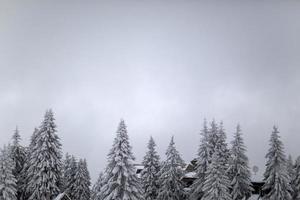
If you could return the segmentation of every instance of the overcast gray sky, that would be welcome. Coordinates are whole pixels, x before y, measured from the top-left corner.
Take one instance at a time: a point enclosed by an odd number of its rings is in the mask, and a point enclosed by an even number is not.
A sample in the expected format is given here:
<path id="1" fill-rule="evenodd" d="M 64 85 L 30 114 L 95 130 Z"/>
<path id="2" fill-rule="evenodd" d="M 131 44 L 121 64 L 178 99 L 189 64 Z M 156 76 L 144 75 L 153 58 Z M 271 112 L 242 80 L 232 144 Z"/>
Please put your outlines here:
<path id="1" fill-rule="evenodd" d="M 169 142 L 171 135 L 175 135 L 175 142 L 184 159 L 188 161 L 195 157 L 203 118 L 223 120 L 229 141 L 237 123 L 241 124 L 251 164 L 263 168 L 269 139 L 273 124 L 278 125 L 287 151 L 294 156 L 300 155 L 299 147 L 300 135 L 300 67 L 300 1 L 229 1 L 159 0 L 85 1 L 25 1 L 1 0 L 0 6 L 0 145 L 9 142 L 14 128 L 18 124 L 23 140 L 23 144 L 27 144 L 35 126 L 39 126 L 46 109 L 50 108 L 54 110 L 59 133 L 63 146 L 63 151 L 87 158 L 93 179 L 105 166 L 107 154 L 111 146 L 120 118 L 124 118 L 127 124 L 133 150 L 139 162 L 144 154 L 147 142 L 151 134 L 155 138 L 158 145 L 158 151 L 163 154 Z"/>

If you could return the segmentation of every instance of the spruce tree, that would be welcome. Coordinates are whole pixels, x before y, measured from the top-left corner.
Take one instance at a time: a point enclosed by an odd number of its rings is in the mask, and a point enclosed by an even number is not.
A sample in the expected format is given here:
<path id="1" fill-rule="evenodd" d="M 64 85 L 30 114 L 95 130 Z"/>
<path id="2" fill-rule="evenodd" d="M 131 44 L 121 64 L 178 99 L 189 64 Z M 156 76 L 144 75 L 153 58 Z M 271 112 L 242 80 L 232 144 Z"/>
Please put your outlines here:
<path id="1" fill-rule="evenodd" d="M 219 128 L 217 132 L 217 139 L 216 144 L 214 150 L 215 152 L 217 148 L 217 150 L 222 156 L 220 162 L 222 162 L 223 165 L 228 168 L 229 164 L 230 153 L 227 144 L 226 139 L 227 139 L 225 131 L 223 126 L 223 122 L 220 122 Z M 228 171 L 227 169 L 226 171 Z"/>
<path id="2" fill-rule="evenodd" d="M 241 130 L 239 124 L 236 129 L 236 131 L 234 135 L 234 139 L 231 144 L 232 144 L 232 147 L 230 151 L 231 156 L 229 170 L 231 177 L 232 182 L 231 183 L 231 195 L 233 200 L 237 200 L 248 199 L 251 195 L 253 190 L 251 182 L 251 174 L 249 166 L 248 158 L 246 154 L 246 149 L 242 136 Z"/>
<path id="3" fill-rule="evenodd" d="M 33 174 L 32 174 L 34 170 L 29 171 L 29 167 L 33 167 L 30 162 L 31 158 L 31 152 L 33 152 L 34 147 L 35 147 L 38 130 L 39 129 L 35 128 L 33 134 L 31 135 L 29 147 L 25 148 L 26 154 L 24 166 L 21 173 L 22 181 L 21 185 L 23 193 L 22 192 L 21 198 L 22 200 L 26 200 L 30 198 L 29 197 L 32 191 L 31 192 L 31 188 L 29 188 L 29 182 L 32 177 Z"/>
<path id="4" fill-rule="evenodd" d="M 204 120 L 203 130 L 202 130 L 200 134 L 202 135 L 200 143 L 198 150 L 197 160 L 196 173 L 196 179 L 191 187 L 190 195 L 190 199 L 193 200 L 201 199 L 201 198 L 203 194 L 203 189 L 202 189 L 204 181 L 205 175 L 205 173 L 208 167 L 210 158 L 209 152 L 208 141 L 208 129 L 206 120 Z"/>
<path id="5" fill-rule="evenodd" d="M 148 144 L 148 150 L 143 160 L 143 164 L 144 168 L 142 171 L 141 177 L 143 189 L 145 200 L 155 200 L 157 196 L 157 193 L 159 188 L 158 177 L 158 173 L 160 169 L 160 165 L 159 156 L 155 148 L 157 146 L 156 145 L 153 138 L 151 137 Z"/>
<path id="6" fill-rule="evenodd" d="M 229 189 L 230 185 L 230 181 L 228 178 L 227 174 L 225 173 L 225 169 L 222 163 L 222 155 L 220 151 L 219 153 L 219 149 L 216 149 L 213 154 L 212 159 L 205 174 L 205 179 L 203 189 L 203 195 L 202 200 L 232 200 Z"/>
<path id="7" fill-rule="evenodd" d="M 212 154 L 213 155 L 217 144 L 219 139 L 218 135 L 219 131 L 218 125 L 217 124 L 214 119 L 213 120 L 210 124 L 210 129 L 209 127 L 207 136 L 208 138 L 207 145 L 209 156 L 209 162 L 210 162 L 212 158 Z"/>
<path id="8" fill-rule="evenodd" d="M 10 152 L 11 151 L 10 147 L 5 146 L 1 151 L 0 160 L 0 200 L 17 200 L 17 181 L 14 176 L 13 173 L 14 167 L 14 163 L 11 157 Z"/>
<path id="9" fill-rule="evenodd" d="M 75 195 L 77 188 L 76 183 L 75 185 L 76 179 L 76 175 L 78 167 L 78 164 L 76 160 L 75 156 L 71 155 L 73 156 L 67 157 L 68 161 L 65 162 L 65 168 L 63 177 L 64 183 L 64 191 L 71 199 L 75 199 Z"/>
<path id="10" fill-rule="evenodd" d="M 182 166 L 183 167 L 184 166 L 184 162 L 181 157 L 179 153 L 176 149 L 174 141 L 174 137 L 172 137 L 170 143 L 166 152 L 166 159 L 163 164 L 162 168 L 159 174 L 160 174 L 159 180 L 160 186 L 158 194 L 157 200 L 180 200 L 184 199 L 186 195 L 184 191 L 184 187 L 181 178 L 183 174 Z"/>
<path id="11" fill-rule="evenodd" d="M 73 199 L 80 200 L 90 200 L 90 177 L 89 173 L 87 169 L 87 165 L 85 160 L 80 159 L 78 163 L 76 172 L 75 176 L 74 189 L 74 195 Z"/>
<path id="12" fill-rule="evenodd" d="M 210 127 L 208 131 L 208 139 L 207 144 L 208 142 L 208 149 L 210 161 L 212 158 L 212 156 L 216 150 L 223 155 L 221 160 L 219 161 L 224 165 L 228 165 L 229 158 L 230 156 L 229 151 L 226 140 L 226 135 L 225 131 L 223 127 L 223 122 L 220 122 L 220 124 L 218 126 L 214 119 L 210 125 Z"/>
<path id="13" fill-rule="evenodd" d="M 294 177 L 295 173 L 294 164 L 293 159 L 291 155 L 289 155 L 287 161 L 287 168 L 288 174 L 290 178 Z"/>
<path id="14" fill-rule="evenodd" d="M 266 168 L 264 175 L 264 179 L 265 183 L 263 187 L 264 192 L 266 193 L 264 197 L 265 200 L 291 200 L 291 195 L 292 189 L 290 183 L 290 179 L 287 168 L 286 160 L 286 156 L 285 156 L 283 144 L 280 139 L 278 128 L 274 126 L 270 141 L 270 147 L 266 156 L 267 159 Z"/>
<path id="15" fill-rule="evenodd" d="M 289 154 L 287 161 L 287 170 L 289 177 L 290 177 L 289 182 L 291 186 L 291 192 L 290 192 L 293 198 L 294 191 L 293 191 L 295 187 L 294 188 L 293 182 L 293 178 L 297 175 L 295 174 L 295 170 L 294 166 L 295 167 L 292 156 L 290 155 Z"/>
<path id="16" fill-rule="evenodd" d="M 23 185 L 23 181 L 22 172 L 25 164 L 26 158 L 26 151 L 24 147 L 20 145 L 21 136 L 20 136 L 18 128 L 16 128 L 12 138 L 13 140 L 11 147 L 11 156 L 14 165 L 13 174 L 17 181 L 17 199 L 21 199 L 22 194 L 24 193 L 22 185 Z"/>
<path id="17" fill-rule="evenodd" d="M 54 122 L 54 118 L 52 110 L 48 110 L 45 115 L 42 123 L 37 134 L 36 135 L 35 144 L 33 144 L 32 151 L 30 152 L 30 156 L 28 174 L 31 176 L 28 185 L 28 190 L 30 191 L 30 195 L 29 200 L 50 200 L 57 196 L 60 192 L 61 180 L 61 146 L 59 138 L 56 133 L 56 125 Z"/>
<path id="18" fill-rule="evenodd" d="M 104 174 L 101 172 L 100 172 L 97 180 L 93 186 L 91 192 L 91 200 L 101 200 L 100 197 L 100 195 L 101 189 L 104 184 Z"/>
<path id="19" fill-rule="evenodd" d="M 62 163 L 62 186 L 61 190 L 64 191 L 68 188 L 68 179 L 71 166 L 71 155 L 70 155 L 67 153 L 66 152 L 65 157 Z"/>
<path id="20" fill-rule="evenodd" d="M 300 156 L 296 159 L 294 167 L 294 177 L 292 179 L 292 199 L 295 200 L 300 200 Z"/>
<path id="21" fill-rule="evenodd" d="M 132 148 L 130 145 L 126 127 L 125 123 L 122 119 L 117 130 L 117 135 L 114 141 L 113 146 L 108 155 L 108 164 L 105 171 L 106 176 L 105 179 L 105 184 L 101 190 L 102 200 L 140 200 L 144 199 L 141 191 L 141 185 L 137 176 L 135 172 L 135 168 L 133 164 L 134 159 L 135 159 L 132 153 Z"/>
<path id="22" fill-rule="evenodd" d="M 76 179 L 75 174 L 76 176 L 77 168 L 77 163 L 76 158 L 72 155 L 70 155 L 67 153 L 63 162 L 62 177 L 62 191 L 63 191 L 72 199 L 76 198 L 74 197 L 76 189 L 75 183 Z"/>

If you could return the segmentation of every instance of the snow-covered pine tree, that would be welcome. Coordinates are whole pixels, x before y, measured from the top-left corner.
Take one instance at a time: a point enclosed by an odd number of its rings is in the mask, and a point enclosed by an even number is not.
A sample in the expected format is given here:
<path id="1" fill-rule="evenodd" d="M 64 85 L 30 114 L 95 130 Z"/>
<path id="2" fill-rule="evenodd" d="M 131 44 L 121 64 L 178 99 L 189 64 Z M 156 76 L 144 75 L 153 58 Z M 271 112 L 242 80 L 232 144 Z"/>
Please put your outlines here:
<path id="1" fill-rule="evenodd" d="M 229 149 L 226 141 L 227 137 L 223 126 L 223 122 L 220 122 L 218 131 L 217 132 L 217 141 L 215 147 L 215 149 L 219 149 L 217 150 L 222 154 L 221 161 L 225 167 L 226 166 L 228 169 L 229 163 L 230 154 Z M 227 169 L 226 171 L 228 171 Z"/>
<path id="2" fill-rule="evenodd" d="M 223 154 L 223 157 L 221 161 L 224 165 L 228 165 L 228 161 L 230 156 L 229 154 L 229 150 L 227 146 L 226 138 L 226 134 L 224 129 L 223 126 L 223 122 L 220 122 L 219 127 L 217 124 L 215 121 L 216 120 L 213 120 L 210 125 L 210 127 L 208 130 L 208 139 L 207 144 L 208 142 L 208 148 L 209 156 L 210 160 L 211 160 L 215 150 L 218 149 L 218 152 Z"/>
<path id="3" fill-rule="evenodd" d="M 91 179 L 90 174 L 88 168 L 87 162 L 85 158 L 83 160 L 83 168 L 86 179 L 85 184 L 86 182 L 85 187 L 85 195 L 90 198 L 87 199 L 90 200 L 91 194 L 90 185 L 91 187 Z"/>
<path id="4" fill-rule="evenodd" d="M 185 199 L 186 195 L 185 193 L 183 184 L 181 180 L 183 173 L 182 167 L 184 166 L 184 162 L 181 157 L 175 146 L 174 137 L 172 137 L 169 145 L 166 152 L 166 159 L 163 163 L 163 165 L 160 172 L 159 173 L 159 181 L 160 187 L 158 193 L 157 200 L 180 200 Z"/>
<path id="5" fill-rule="evenodd" d="M 30 161 L 31 153 L 36 145 L 36 139 L 38 131 L 37 127 L 36 129 L 35 127 L 33 134 L 31 135 L 29 147 L 25 148 L 26 154 L 24 166 L 21 173 L 21 177 L 22 177 L 21 181 L 22 181 L 21 185 L 23 193 L 21 196 L 21 199 L 23 200 L 27 200 L 29 197 L 31 193 L 30 188 L 27 186 L 30 184 L 28 184 L 32 176 L 32 174 L 30 174 L 29 168 L 31 165 Z M 33 171 L 34 170 L 30 171 L 33 172 Z"/>
<path id="6" fill-rule="evenodd" d="M 74 195 L 73 199 L 80 200 L 90 200 L 90 177 L 87 168 L 86 160 L 80 159 L 78 163 L 76 172 L 75 176 L 74 189 Z"/>
<path id="7" fill-rule="evenodd" d="M 15 178 L 13 174 L 14 167 L 14 163 L 11 157 L 11 150 L 9 146 L 3 146 L 5 147 L 1 150 L 0 161 L 0 200 L 17 200 L 17 183 L 16 185 L 17 180 Z"/>
<path id="8" fill-rule="evenodd" d="M 221 200 L 231 199 L 231 196 L 229 192 L 230 188 L 230 184 L 228 171 L 229 161 L 229 150 L 227 146 L 226 139 L 226 135 L 223 126 L 222 121 L 218 127 L 216 123 L 213 119 L 210 127 L 208 137 L 208 151 L 210 156 L 210 160 L 208 168 L 205 173 L 205 179 L 203 187 L 203 195 L 202 199 L 209 200 L 220 199 Z"/>
<path id="9" fill-rule="evenodd" d="M 64 162 L 63 179 L 63 190 L 71 199 L 75 199 L 75 194 L 77 189 L 75 184 L 76 178 L 76 176 L 75 178 L 77 172 L 78 164 L 76 160 L 75 156 L 71 155 L 72 156 L 66 155 L 66 158 Z"/>
<path id="10" fill-rule="evenodd" d="M 295 172 L 295 168 L 293 167 L 295 167 L 292 156 L 290 155 L 289 154 L 287 161 L 287 171 L 290 178 L 289 180 L 290 180 L 289 182 L 291 186 L 292 191 L 290 192 L 293 197 L 294 192 L 295 191 L 293 191 L 295 187 L 293 185 L 293 180 L 296 175 Z"/>
<path id="11" fill-rule="evenodd" d="M 211 123 L 210 124 L 210 128 L 208 130 L 208 134 L 207 134 L 208 139 L 207 144 L 208 142 L 208 146 L 207 149 L 208 147 L 209 157 L 209 162 L 211 161 L 212 157 L 212 156 L 214 153 L 216 144 L 217 144 L 219 139 L 218 136 L 219 129 L 217 124 L 214 119 L 213 119 Z"/>
<path id="12" fill-rule="evenodd" d="M 105 171 L 105 185 L 101 188 L 102 200 L 143 200 L 141 185 L 139 180 L 135 172 L 135 168 L 133 164 L 134 158 L 132 152 L 132 148 L 130 145 L 126 127 L 124 120 L 121 120 L 117 131 L 117 135 L 114 141 L 113 146 L 108 155 L 108 164 Z"/>
<path id="13" fill-rule="evenodd" d="M 293 159 L 291 155 L 289 155 L 287 161 L 287 170 L 290 178 L 292 179 L 293 176 L 294 178 L 295 172 Z"/>
<path id="14" fill-rule="evenodd" d="M 77 169 L 77 163 L 76 158 L 72 155 L 70 155 L 67 153 L 63 162 L 62 173 L 62 191 L 63 191 L 68 194 L 69 197 L 73 199 L 74 198 L 74 194 L 76 189 L 74 184 L 76 179 L 75 178 L 76 173 Z"/>
<path id="15" fill-rule="evenodd" d="M 280 139 L 278 128 L 274 126 L 273 129 L 270 140 L 270 147 L 266 156 L 267 159 L 266 168 L 264 175 L 264 179 L 265 183 L 262 190 L 266 193 L 263 198 L 266 200 L 291 200 L 291 195 L 292 189 L 290 183 L 290 178 L 287 169 L 286 158 L 284 150 L 283 144 Z"/>
<path id="16" fill-rule="evenodd" d="M 229 189 L 230 185 L 230 181 L 228 178 L 227 174 L 225 173 L 225 169 L 222 163 L 222 154 L 217 150 L 216 148 L 213 154 L 212 159 L 205 174 L 205 179 L 203 187 L 203 196 L 200 200 L 232 200 Z"/>
<path id="17" fill-rule="evenodd" d="M 101 172 L 100 172 L 97 180 L 94 184 L 91 191 L 91 200 L 101 200 L 100 197 L 100 193 L 101 189 L 104 184 L 104 174 Z"/>
<path id="18" fill-rule="evenodd" d="M 293 175 L 294 163 L 294 162 L 292 157 L 289 153 L 287 161 L 288 165 L 287 164 L 288 170 L 290 173 L 289 175 L 293 176 L 291 175 Z"/>
<path id="19" fill-rule="evenodd" d="M 68 188 L 68 179 L 71 166 L 71 154 L 70 156 L 68 152 L 67 154 L 66 152 L 65 157 L 62 163 L 62 179 L 61 177 L 62 186 L 61 190 L 64 191 Z"/>
<path id="20" fill-rule="evenodd" d="M 150 139 L 148 143 L 148 150 L 145 156 L 144 155 L 143 164 L 144 168 L 142 171 L 141 176 L 143 191 L 145 199 L 146 200 L 155 200 L 157 196 L 157 193 L 159 188 L 158 177 L 158 173 L 160 169 L 160 159 L 155 147 L 156 147 L 155 141 L 151 136 Z"/>
<path id="21" fill-rule="evenodd" d="M 300 156 L 296 159 L 294 167 L 294 175 L 292 179 L 292 190 L 293 188 L 292 193 L 293 191 L 292 195 L 292 199 L 295 200 L 300 200 Z"/>
<path id="22" fill-rule="evenodd" d="M 22 185 L 23 183 L 22 170 L 23 170 L 26 158 L 26 151 L 24 147 L 20 145 L 21 136 L 20 136 L 18 128 L 16 128 L 13 135 L 12 139 L 13 141 L 11 147 L 11 157 L 13 161 L 14 165 L 13 174 L 17 181 L 17 199 L 20 199 L 23 193 L 24 193 Z"/>
<path id="23" fill-rule="evenodd" d="M 56 125 L 54 122 L 54 118 L 52 110 L 48 110 L 45 115 L 42 123 L 36 136 L 35 143 L 31 150 L 30 155 L 28 174 L 31 175 L 30 180 L 28 184 L 28 190 L 30 191 L 30 195 L 29 200 L 50 200 L 57 196 L 60 191 L 61 182 L 60 177 L 61 179 L 61 144 L 58 136 L 56 133 Z"/>
<path id="24" fill-rule="evenodd" d="M 251 182 L 251 174 L 248 162 L 248 158 L 246 154 L 246 148 L 242 137 L 242 133 L 239 125 L 237 125 L 236 131 L 234 134 L 234 139 L 231 144 L 232 144 L 232 146 L 230 151 L 231 159 L 230 157 L 229 171 L 232 182 L 231 183 L 231 195 L 233 200 L 237 200 L 248 199 L 251 195 L 253 190 Z"/>
<path id="25" fill-rule="evenodd" d="M 208 137 L 208 130 L 206 118 L 204 121 L 203 128 L 200 134 L 201 136 L 200 144 L 198 149 L 197 160 L 196 175 L 196 179 L 191 187 L 190 195 L 188 199 L 193 200 L 201 199 L 203 192 L 202 188 L 204 183 L 205 173 L 208 167 L 210 158 L 209 157 Z"/>

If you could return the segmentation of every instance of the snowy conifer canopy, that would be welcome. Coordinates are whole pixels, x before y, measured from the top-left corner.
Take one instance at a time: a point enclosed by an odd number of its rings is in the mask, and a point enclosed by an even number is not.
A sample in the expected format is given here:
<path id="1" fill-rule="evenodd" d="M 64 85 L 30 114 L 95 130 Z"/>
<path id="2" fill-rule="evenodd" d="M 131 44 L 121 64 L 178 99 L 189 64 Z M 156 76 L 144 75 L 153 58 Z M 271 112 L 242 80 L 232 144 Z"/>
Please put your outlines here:
<path id="1" fill-rule="evenodd" d="M 53 113 L 51 110 L 47 110 L 42 123 L 38 131 L 35 136 L 34 143 L 31 150 L 30 155 L 29 165 L 28 173 L 31 177 L 27 186 L 28 190 L 30 194 L 29 200 L 34 200 L 38 199 L 45 200 L 51 199 L 57 196 L 60 191 L 59 187 L 61 183 L 61 146 L 59 138 L 56 132 L 56 125 L 54 119 Z"/>
<path id="2" fill-rule="evenodd" d="M 300 156 L 296 159 L 294 167 L 294 176 L 292 178 L 292 199 L 295 200 L 300 200 Z"/>
<path id="3" fill-rule="evenodd" d="M 77 167 L 78 169 L 77 162 L 75 156 L 67 154 L 66 155 L 66 156 L 63 163 L 62 182 L 63 190 L 71 199 L 74 199 L 76 190 L 77 190 L 75 183 L 76 179 Z"/>
<path id="4" fill-rule="evenodd" d="M 210 159 L 209 150 L 209 141 L 208 134 L 209 134 L 206 120 L 204 120 L 203 129 L 200 134 L 201 136 L 200 144 L 198 149 L 197 160 L 196 175 L 196 179 L 191 187 L 190 195 L 189 195 L 191 200 L 196 200 L 202 197 L 203 193 L 202 187 L 203 187 L 204 180 L 205 176 L 205 171 L 206 173 L 209 163 Z"/>
<path id="5" fill-rule="evenodd" d="M 3 200 L 17 200 L 17 181 L 14 176 L 13 173 L 14 167 L 14 163 L 12 159 L 10 154 L 11 148 L 10 146 L 3 146 L 5 147 L 1 149 L 0 160 L 0 199 Z"/>
<path id="6" fill-rule="evenodd" d="M 113 146 L 108 155 L 108 163 L 105 172 L 105 183 L 101 190 L 102 200 L 140 200 L 144 199 L 141 191 L 141 186 L 140 182 L 135 173 L 135 168 L 133 164 L 134 158 L 132 152 L 132 148 L 129 143 L 129 139 L 126 126 L 124 120 L 121 120 L 117 131 L 117 135 L 114 141 Z"/>
<path id="7" fill-rule="evenodd" d="M 217 148 L 213 154 L 212 158 L 211 163 L 210 163 L 205 175 L 205 181 L 203 187 L 203 195 L 202 200 L 232 200 L 229 189 L 230 187 L 230 181 L 226 173 L 225 174 L 225 169 L 222 163 L 222 156 L 220 152 L 219 153 Z"/>
<path id="8" fill-rule="evenodd" d="M 248 162 L 248 158 L 246 154 L 246 149 L 242 136 L 240 125 L 237 125 L 236 131 L 234 134 L 234 140 L 231 142 L 232 146 L 230 152 L 231 157 L 230 158 L 229 166 L 229 170 L 231 181 L 231 189 L 232 187 L 231 193 L 233 200 L 241 200 L 246 198 L 246 199 L 251 196 L 253 190 L 251 182 L 251 174 Z"/>
<path id="9" fill-rule="evenodd" d="M 100 172 L 97 180 L 93 186 L 91 192 L 91 200 L 102 200 L 100 199 L 101 197 L 101 189 L 104 184 L 104 174 L 101 172 Z"/>
<path id="10" fill-rule="evenodd" d="M 267 193 L 264 197 L 265 200 L 273 199 L 280 200 L 289 200 L 292 198 L 291 195 L 292 189 L 290 183 L 291 179 L 288 173 L 286 161 L 286 156 L 285 156 L 283 144 L 280 139 L 279 134 L 278 128 L 274 126 L 273 129 L 270 140 L 270 147 L 266 156 L 267 160 L 265 173 L 264 174 L 264 178 L 265 184 L 263 187 L 264 191 Z"/>
<path id="11" fill-rule="evenodd" d="M 157 199 L 160 200 L 181 200 L 185 198 L 186 196 L 184 189 L 183 183 L 181 182 L 181 178 L 183 175 L 182 167 L 185 165 L 183 160 L 180 155 L 175 146 L 174 137 L 172 137 L 170 143 L 166 152 L 166 159 L 163 163 L 163 165 L 160 172 L 159 173 L 159 182 L 160 186 Z"/>
<path id="12" fill-rule="evenodd" d="M 144 157 L 143 164 L 144 168 L 142 171 L 141 179 L 142 181 L 143 192 L 146 200 L 152 200 L 156 199 L 159 187 L 158 177 L 158 173 L 160 169 L 160 159 L 158 154 L 156 150 L 156 145 L 153 138 L 151 136 L 150 139 L 148 143 L 148 150 L 145 156 Z"/>
<path id="13" fill-rule="evenodd" d="M 13 141 L 11 147 L 11 157 L 13 161 L 14 166 L 13 170 L 13 174 L 17 181 L 16 183 L 17 185 L 17 197 L 19 200 L 24 193 L 25 192 L 23 186 L 23 176 L 22 172 L 25 165 L 26 159 L 26 151 L 24 147 L 20 145 L 21 137 L 18 129 L 16 126 L 12 139 Z"/>
<path id="14" fill-rule="evenodd" d="M 90 200 L 90 176 L 87 167 L 86 161 L 82 159 L 80 159 L 78 163 L 75 176 L 74 189 L 74 194 L 73 199 L 80 200 Z"/>

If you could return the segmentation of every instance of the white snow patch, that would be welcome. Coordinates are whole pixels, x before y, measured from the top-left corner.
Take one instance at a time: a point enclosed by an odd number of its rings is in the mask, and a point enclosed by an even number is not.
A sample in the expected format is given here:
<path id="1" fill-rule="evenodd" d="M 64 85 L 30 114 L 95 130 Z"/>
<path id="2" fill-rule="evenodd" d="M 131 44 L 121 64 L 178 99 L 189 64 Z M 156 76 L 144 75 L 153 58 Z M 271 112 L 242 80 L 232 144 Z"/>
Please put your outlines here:
<path id="1" fill-rule="evenodd" d="M 247 200 L 260 200 L 262 199 L 258 196 L 260 195 L 253 195 Z"/>
<path id="2" fill-rule="evenodd" d="M 186 173 L 184 177 L 187 178 L 194 178 L 196 176 L 196 172 L 189 172 L 187 173 Z"/>
<path id="3" fill-rule="evenodd" d="M 65 195 L 65 193 L 62 193 L 58 195 L 54 200 L 62 200 Z"/>

